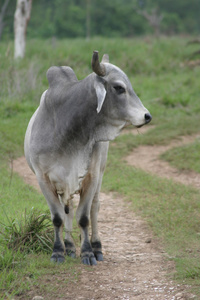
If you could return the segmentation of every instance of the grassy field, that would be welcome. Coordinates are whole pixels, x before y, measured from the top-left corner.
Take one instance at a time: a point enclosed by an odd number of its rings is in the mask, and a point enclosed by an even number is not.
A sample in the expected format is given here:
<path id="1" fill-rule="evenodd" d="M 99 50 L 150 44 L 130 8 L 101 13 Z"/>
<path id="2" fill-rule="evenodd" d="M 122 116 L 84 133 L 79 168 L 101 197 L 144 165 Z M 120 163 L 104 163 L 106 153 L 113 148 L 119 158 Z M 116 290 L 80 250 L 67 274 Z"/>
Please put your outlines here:
<path id="1" fill-rule="evenodd" d="M 90 62 L 93 50 L 99 50 L 100 54 L 109 53 L 110 61 L 123 69 L 129 77 L 136 92 L 153 116 L 154 129 L 145 134 L 134 137 L 128 134 L 119 137 L 111 144 L 106 172 L 104 178 L 103 187 L 104 191 L 116 191 L 132 202 L 133 210 L 144 217 L 151 226 L 155 234 L 159 237 L 169 255 L 176 263 L 176 272 L 173 277 L 191 285 L 197 294 L 199 289 L 200 267 L 200 191 L 150 175 L 126 165 L 122 158 L 130 152 L 133 148 L 143 144 L 166 144 L 171 140 L 181 135 L 188 135 L 199 132 L 200 94 L 199 89 L 200 67 L 189 67 L 188 60 L 196 60 L 191 55 L 196 49 L 196 45 L 185 46 L 188 40 L 180 37 L 164 38 L 158 40 L 148 37 L 144 39 L 93 39 L 89 41 L 81 40 L 31 40 L 27 42 L 26 59 L 17 62 L 13 61 L 13 43 L 5 44 L 1 42 L 0 55 L 0 87 L 0 174 L 1 179 L 0 188 L 0 230 L 2 239 L 10 224 L 18 224 L 32 208 L 46 212 L 47 206 L 44 198 L 31 188 L 25 185 L 19 177 L 11 172 L 8 166 L 12 163 L 13 159 L 23 154 L 23 142 L 25 130 L 31 116 L 38 105 L 41 93 L 48 87 L 46 76 L 47 69 L 53 65 L 70 65 L 77 75 L 78 79 L 82 79 L 91 72 Z M 49 254 L 42 252 L 14 252 L 4 244 L 0 243 L 0 299 L 24 292 L 32 286 L 38 284 L 40 276 L 47 274 L 52 274 L 56 271 L 49 262 Z M 179 168 L 190 169 L 200 172 L 199 141 L 191 145 L 169 151 L 164 158 L 170 161 Z M 80 261 L 76 260 L 72 262 L 68 259 L 64 266 L 58 266 L 61 271 L 67 268 L 72 274 L 76 274 L 75 270 Z M 21 280 L 28 277 L 30 280 Z"/>

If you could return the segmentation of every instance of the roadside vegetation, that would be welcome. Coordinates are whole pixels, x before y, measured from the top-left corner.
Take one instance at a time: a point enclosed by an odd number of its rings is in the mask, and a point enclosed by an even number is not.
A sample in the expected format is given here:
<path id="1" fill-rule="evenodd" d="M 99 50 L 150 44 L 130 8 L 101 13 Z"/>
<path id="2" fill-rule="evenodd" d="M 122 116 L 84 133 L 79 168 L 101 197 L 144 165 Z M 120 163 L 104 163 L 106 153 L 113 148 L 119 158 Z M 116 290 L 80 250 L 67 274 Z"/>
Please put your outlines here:
<path id="1" fill-rule="evenodd" d="M 99 50 L 100 56 L 107 52 L 110 57 L 110 61 L 123 69 L 129 77 L 137 94 L 152 114 L 155 127 L 145 134 L 134 136 L 128 134 L 120 136 L 111 143 L 107 166 L 103 183 L 103 191 L 116 191 L 132 203 L 133 210 L 145 218 L 152 228 L 155 235 L 159 237 L 161 242 L 169 256 L 176 264 L 176 273 L 169 276 L 190 285 L 197 294 L 199 290 L 200 266 L 200 191 L 151 175 L 127 165 L 122 159 L 134 148 L 144 144 L 167 144 L 170 140 L 175 139 L 182 135 L 188 135 L 199 132 L 200 95 L 199 90 L 200 67 L 188 64 L 195 46 L 185 47 L 189 39 L 178 37 L 155 39 L 149 36 L 145 38 L 129 39 L 109 39 L 98 38 L 88 41 L 81 39 L 61 40 L 27 40 L 26 59 L 14 63 L 13 56 L 13 43 L 2 43 L 0 50 L 0 150 L 0 255 L 0 299 L 8 298 L 16 294 L 21 295 L 33 285 L 38 285 L 40 276 L 55 273 L 55 269 L 49 260 L 48 247 L 28 245 L 17 247 L 8 243 L 12 240 L 12 233 L 22 235 L 26 229 L 26 240 L 30 241 L 32 237 L 27 238 L 27 234 L 33 231 L 42 239 L 49 230 L 47 207 L 44 197 L 29 186 L 25 185 L 20 177 L 12 172 L 12 160 L 23 155 L 23 143 L 26 127 L 31 116 L 38 105 L 41 94 L 48 86 L 46 76 L 47 69 L 53 65 L 70 65 L 74 70 L 79 80 L 91 73 L 90 63 L 93 50 Z M 194 144 L 170 151 L 166 154 L 165 159 L 171 160 L 176 167 L 200 171 L 199 142 L 198 139 Z M 64 270 L 73 275 L 72 280 L 77 279 L 80 259 L 72 260 L 68 259 L 64 265 L 59 265 L 57 273 Z M 32 219 L 38 228 L 38 223 L 37 215 L 46 216 L 42 228 L 42 233 L 37 232 L 32 228 L 24 226 Z M 76 228 L 74 234 L 76 240 L 78 233 Z M 32 218 L 35 211 L 37 221 Z"/>

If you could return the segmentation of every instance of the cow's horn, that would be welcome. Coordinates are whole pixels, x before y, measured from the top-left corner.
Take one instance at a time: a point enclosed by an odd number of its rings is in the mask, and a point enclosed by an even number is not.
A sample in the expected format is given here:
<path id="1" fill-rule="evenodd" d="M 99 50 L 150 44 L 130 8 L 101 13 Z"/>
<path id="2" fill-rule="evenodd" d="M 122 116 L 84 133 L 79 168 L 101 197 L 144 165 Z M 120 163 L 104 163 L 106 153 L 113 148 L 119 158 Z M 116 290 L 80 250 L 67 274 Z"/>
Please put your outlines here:
<path id="1" fill-rule="evenodd" d="M 101 63 L 99 61 L 98 51 L 94 51 L 93 53 L 92 62 L 92 68 L 95 73 L 100 76 L 105 76 L 106 74 L 106 70 L 105 66 Z"/>

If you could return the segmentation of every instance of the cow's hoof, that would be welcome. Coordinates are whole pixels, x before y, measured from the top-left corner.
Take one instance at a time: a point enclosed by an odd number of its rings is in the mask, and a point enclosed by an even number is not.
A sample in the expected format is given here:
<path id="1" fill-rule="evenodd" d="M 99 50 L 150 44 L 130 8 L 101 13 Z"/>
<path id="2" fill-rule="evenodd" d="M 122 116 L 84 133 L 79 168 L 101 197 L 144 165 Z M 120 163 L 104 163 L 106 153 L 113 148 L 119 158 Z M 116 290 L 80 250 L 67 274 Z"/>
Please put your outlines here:
<path id="1" fill-rule="evenodd" d="M 83 256 L 81 260 L 84 265 L 97 265 L 97 262 L 95 257 L 94 256 L 90 256 L 86 255 L 88 256 Z"/>
<path id="2" fill-rule="evenodd" d="M 76 258 L 76 253 L 74 251 L 70 250 L 66 250 L 66 255 L 72 258 Z"/>
<path id="3" fill-rule="evenodd" d="M 97 261 L 103 261 L 103 256 L 102 252 L 98 251 L 99 252 L 94 252 L 95 257 Z"/>
<path id="4" fill-rule="evenodd" d="M 65 258 L 63 254 L 55 253 L 53 253 L 50 260 L 51 260 L 51 262 L 59 263 L 63 263 L 65 260 Z"/>
<path id="5" fill-rule="evenodd" d="M 76 250 L 74 244 L 70 241 L 66 239 L 65 238 L 64 243 L 65 243 L 66 255 L 72 258 L 76 258 Z"/>
<path id="6" fill-rule="evenodd" d="M 97 261 L 103 261 L 102 247 L 101 242 L 97 240 L 98 241 L 92 242 L 91 243 L 92 249 L 95 257 Z"/>

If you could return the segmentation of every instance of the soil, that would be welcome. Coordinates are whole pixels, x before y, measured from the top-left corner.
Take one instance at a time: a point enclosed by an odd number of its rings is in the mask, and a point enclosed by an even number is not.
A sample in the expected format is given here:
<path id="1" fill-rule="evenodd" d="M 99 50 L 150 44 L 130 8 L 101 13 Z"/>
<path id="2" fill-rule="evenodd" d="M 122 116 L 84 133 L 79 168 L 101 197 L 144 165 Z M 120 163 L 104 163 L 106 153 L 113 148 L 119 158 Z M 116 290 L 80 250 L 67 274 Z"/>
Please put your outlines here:
<path id="1" fill-rule="evenodd" d="M 53 276 L 46 275 L 41 281 L 41 286 L 51 286 L 51 293 L 46 289 L 41 290 L 39 287 L 33 287 L 26 296 L 20 296 L 20 299 L 74 299 L 72 300 L 80 299 L 89 300 L 96 299 L 109 300 L 120 299 L 127 300 L 131 299 L 138 300 L 153 300 L 157 299 L 164 300 L 168 299 L 173 300 L 193 299 L 196 297 L 189 292 L 190 287 L 183 284 L 179 285 L 172 280 L 172 275 L 175 271 L 174 263 L 170 261 L 168 255 L 163 251 L 161 242 L 152 233 L 146 222 L 132 212 L 128 203 L 114 194 L 108 194 L 101 193 L 101 206 L 99 216 L 99 228 L 103 246 L 104 260 L 94 267 L 79 265 L 76 270 L 77 278 L 76 276 L 70 280 L 68 274 L 57 273 Z M 178 142 L 177 140 L 165 146 L 143 146 L 135 149 L 133 153 L 126 158 L 127 162 L 134 166 L 167 178 L 172 178 L 185 184 L 190 184 L 200 189 L 200 180 L 199 175 L 192 172 L 187 173 L 178 171 L 170 167 L 167 163 L 162 162 L 158 159 L 158 155 L 172 147 L 192 142 L 198 136 L 191 136 L 189 137 L 182 137 Z M 35 176 L 28 167 L 23 156 L 12 163 L 14 171 L 24 178 L 25 182 L 39 189 Z M 58 282 L 63 282 L 61 283 L 58 289 Z"/>

